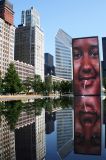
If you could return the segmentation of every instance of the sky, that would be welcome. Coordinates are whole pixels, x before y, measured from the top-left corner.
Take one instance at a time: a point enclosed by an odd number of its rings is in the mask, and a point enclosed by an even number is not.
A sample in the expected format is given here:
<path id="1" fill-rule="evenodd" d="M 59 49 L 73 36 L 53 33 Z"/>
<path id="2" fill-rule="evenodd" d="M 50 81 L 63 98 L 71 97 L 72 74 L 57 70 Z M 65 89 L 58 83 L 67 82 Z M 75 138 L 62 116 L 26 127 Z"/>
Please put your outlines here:
<path id="1" fill-rule="evenodd" d="M 102 37 L 106 37 L 106 0 L 8 0 L 13 4 L 14 12 L 15 12 L 14 17 L 14 23 L 16 27 L 21 23 L 21 11 L 23 10 L 30 9 L 32 5 L 33 6 L 35 7 L 38 12 L 39 12 L 40 16 L 41 27 L 44 33 L 45 45 L 45 52 L 47 52 L 55 56 L 55 38 L 57 31 L 58 33 L 59 28 L 63 29 L 65 32 L 73 38 L 82 37 L 98 36 L 99 38 L 100 48 L 101 46 L 101 39 Z"/>

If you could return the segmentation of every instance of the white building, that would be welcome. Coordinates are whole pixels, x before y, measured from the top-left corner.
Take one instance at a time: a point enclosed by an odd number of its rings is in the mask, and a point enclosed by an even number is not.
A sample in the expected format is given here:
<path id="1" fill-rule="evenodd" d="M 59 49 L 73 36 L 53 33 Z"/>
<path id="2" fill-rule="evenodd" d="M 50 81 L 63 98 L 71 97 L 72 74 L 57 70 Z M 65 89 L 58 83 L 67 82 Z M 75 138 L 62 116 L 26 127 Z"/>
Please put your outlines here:
<path id="1" fill-rule="evenodd" d="M 55 71 L 56 69 L 56 76 L 60 77 L 65 79 L 72 80 L 72 38 L 66 33 L 61 29 L 60 28 L 56 35 L 55 40 L 55 51 L 56 57 L 55 55 L 56 66 Z"/>
<path id="2" fill-rule="evenodd" d="M 14 60 L 13 62 L 16 70 L 21 80 L 23 81 L 27 79 L 27 77 L 32 78 L 34 78 L 34 66 L 30 65 L 31 64 L 22 63 L 24 62 L 16 61 Z"/>
<path id="3" fill-rule="evenodd" d="M 39 12 L 32 6 L 29 10 L 23 11 L 22 10 L 21 17 L 21 24 L 23 24 L 25 26 L 38 26 L 40 29 L 40 19 Z"/>
<path id="4" fill-rule="evenodd" d="M 3 78 L 7 70 L 8 66 L 14 59 L 14 46 L 15 32 L 15 28 L 14 26 L 9 24 L 2 19 L 0 17 L 0 70 Z"/>

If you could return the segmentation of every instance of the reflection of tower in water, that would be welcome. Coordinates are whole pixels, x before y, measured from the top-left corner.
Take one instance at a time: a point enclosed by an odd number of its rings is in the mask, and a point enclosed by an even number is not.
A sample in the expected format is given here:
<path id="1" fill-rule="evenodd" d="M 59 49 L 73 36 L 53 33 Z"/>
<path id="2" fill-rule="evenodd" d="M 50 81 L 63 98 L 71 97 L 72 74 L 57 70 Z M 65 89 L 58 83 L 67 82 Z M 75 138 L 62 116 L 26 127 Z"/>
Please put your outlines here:
<path id="1" fill-rule="evenodd" d="M 36 116 L 36 126 L 35 124 L 36 132 L 36 160 L 42 160 L 45 156 L 46 152 L 45 143 L 45 111 L 43 108 L 41 114 L 42 115 Z"/>
<path id="2" fill-rule="evenodd" d="M 68 154 L 72 151 L 73 147 L 73 131 L 74 133 L 73 128 L 73 110 L 70 106 L 70 108 L 67 108 L 56 112 L 57 128 L 57 148 L 59 155 L 62 159 Z"/>
<path id="3" fill-rule="evenodd" d="M 55 114 L 57 113 L 53 112 L 50 112 L 46 111 L 45 116 L 46 130 L 46 134 L 50 134 L 50 133 L 54 132 L 54 125 L 55 127 L 54 123 L 55 119 Z"/>
<path id="4" fill-rule="evenodd" d="M 9 159 L 14 160 L 16 159 L 15 154 L 15 139 L 14 132 L 10 130 L 10 126 L 8 124 L 7 120 L 4 118 L 6 117 L 2 115 L 0 118 L 0 160 L 11 160 Z"/>
<path id="5" fill-rule="evenodd" d="M 25 159 L 28 160 L 26 159 L 31 159 L 36 158 L 36 154 L 35 150 L 36 152 L 35 145 L 36 145 L 35 138 L 35 112 L 36 111 L 32 110 L 29 115 L 26 111 L 25 113 L 25 111 L 21 112 L 20 117 L 19 115 L 18 121 L 16 125 L 15 132 L 15 142 L 16 154 L 16 158 L 21 160 Z"/>
<path id="6" fill-rule="evenodd" d="M 35 116 L 35 111 L 33 110 L 28 114 L 27 112 L 23 112 L 21 113 L 17 123 L 15 131 L 15 135 L 16 143 L 15 142 L 16 148 L 16 155 L 17 159 L 22 160 L 20 159 L 30 160 L 28 159 L 32 160 L 34 159 L 39 160 L 43 159 L 44 156 L 45 158 L 45 110 L 42 110 L 41 115 L 37 116 Z"/>

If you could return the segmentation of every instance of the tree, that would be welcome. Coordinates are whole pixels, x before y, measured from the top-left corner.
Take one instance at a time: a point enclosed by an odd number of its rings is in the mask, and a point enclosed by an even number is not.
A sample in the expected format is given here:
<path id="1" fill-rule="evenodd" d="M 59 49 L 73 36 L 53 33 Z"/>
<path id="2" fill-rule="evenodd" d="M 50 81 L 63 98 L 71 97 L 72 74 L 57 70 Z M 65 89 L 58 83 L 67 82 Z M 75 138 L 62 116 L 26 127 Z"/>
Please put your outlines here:
<path id="1" fill-rule="evenodd" d="M 32 87 L 32 78 L 28 77 L 27 77 L 25 81 L 23 81 L 23 86 L 26 90 L 28 94 L 29 92 Z"/>
<path id="2" fill-rule="evenodd" d="M 72 85 L 71 81 L 61 81 L 61 92 L 64 93 L 68 93 L 72 91 Z"/>
<path id="3" fill-rule="evenodd" d="M 106 77 L 104 77 L 103 80 L 103 85 L 106 90 Z"/>
<path id="4" fill-rule="evenodd" d="M 8 102 L 5 102 L 5 107 L 4 112 L 1 113 L 4 114 L 6 118 L 6 121 L 7 119 L 9 126 L 10 124 L 10 129 L 14 129 L 16 124 L 18 120 L 18 118 L 22 110 L 22 102 L 20 101 L 12 101 Z"/>
<path id="5" fill-rule="evenodd" d="M 34 78 L 34 82 L 33 80 L 32 86 L 34 90 L 35 93 L 40 93 L 41 91 L 41 87 L 42 81 L 40 75 L 35 75 Z"/>
<path id="6" fill-rule="evenodd" d="M 17 73 L 13 63 L 10 63 L 8 70 L 7 68 L 7 73 L 5 74 L 4 81 L 4 88 L 6 93 L 15 94 L 13 93 L 18 93 L 22 90 L 22 86 L 21 81 L 19 78 L 18 73 Z"/>
<path id="7" fill-rule="evenodd" d="M 52 91 L 52 82 L 51 77 L 47 77 L 45 80 L 46 90 L 47 94 L 49 95 Z"/>

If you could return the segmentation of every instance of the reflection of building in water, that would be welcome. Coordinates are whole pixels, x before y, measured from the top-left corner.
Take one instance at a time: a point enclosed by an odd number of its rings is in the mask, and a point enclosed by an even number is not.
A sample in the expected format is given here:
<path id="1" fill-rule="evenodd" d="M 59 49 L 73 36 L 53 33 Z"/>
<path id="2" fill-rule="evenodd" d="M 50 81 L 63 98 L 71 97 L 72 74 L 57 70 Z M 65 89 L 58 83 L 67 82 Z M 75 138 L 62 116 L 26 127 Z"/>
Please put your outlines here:
<path id="1" fill-rule="evenodd" d="M 21 112 L 20 116 L 19 117 L 15 128 L 18 129 L 18 128 L 26 126 L 32 124 L 34 121 L 35 123 L 35 111 L 33 110 L 31 110 L 29 114 L 26 112 L 25 111 Z"/>
<path id="2" fill-rule="evenodd" d="M 73 132 L 74 134 L 73 127 L 73 110 L 70 106 L 70 108 L 67 108 L 56 112 L 57 128 L 57 149 L 59 154 L 62 159 L 70 152 L 72 151 L 73 147 Z"/>
<path id="3" fill-rule="evenodd" d="M 46 152 L 45 143 L 45 111 L 43 108 L 41 114 L 42 115 L 36 116 L 36 126 L 35 124 L 36 132 L 36 160 L 42 160 L 45 156 Z"/>
<path id="4" fill-rule="evenodd" d="M 19 160 L 31 160 L 36 159 L 36 149 L 35 134 L 35 123 L 31 123 L 33 124 L 28 124 L 28 125 L 15 130 L 15 138 L 16 154 L 16 159 Z"/>
<path id="5" fill-rule="evenodd" d="M 0 118 L 0 160 L 14 160 L 16 159 L 15 154 L 15 141 L 14 132 L 12 131 L 10 131 L 10 125 L 9 127 L 7 120 L 6 122 L 5 116 L 2 115 Z"/>
<path id="6" fill-rule="evenodd" d="M 53 132 L 54 130 L 54 126 L 55 116 L 55 112 L 51 112 L 53 113 L 49 112 L 51 113 L 47 112 L 46 111 L 45 116 L 46 130 L 46 134 L 49 134 Z"/>
<path id="7" fill-rule="evenodd" d="M 33 110 L 28 113 L 27 112 L 23 112 L 21 113 L 17 123 L 16 126 L 15 132 L 15 136 L 16 142 L 15 141 L 16 151 L 16 156 L 17 160 L 34 160 L 34 159 L 38 160 L 42 160 L 45 156 L 45 110 L 42 110 L 41 115 L 37 116 L 35 116 L 35 111 Z"/>
<path id="8" fill-rule="evenodd" d="M 32 160 L 36 158 L 36 150 L 35 133 L 35 111 L 33 110 L 31 110 L 29 114 L 26 112 L 25 111 L 21 112 L 20 116 L 19 117 L 18 121 L 16 125 L 15 134 L 15 141 L 16 155 L 16 159 L 19 160 L 24 160 L 22 159 L 30 160 L 28 159 Z"/>

